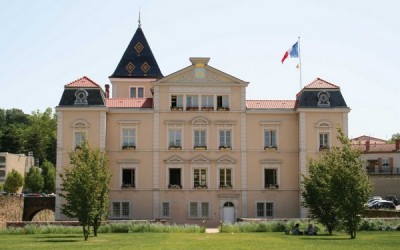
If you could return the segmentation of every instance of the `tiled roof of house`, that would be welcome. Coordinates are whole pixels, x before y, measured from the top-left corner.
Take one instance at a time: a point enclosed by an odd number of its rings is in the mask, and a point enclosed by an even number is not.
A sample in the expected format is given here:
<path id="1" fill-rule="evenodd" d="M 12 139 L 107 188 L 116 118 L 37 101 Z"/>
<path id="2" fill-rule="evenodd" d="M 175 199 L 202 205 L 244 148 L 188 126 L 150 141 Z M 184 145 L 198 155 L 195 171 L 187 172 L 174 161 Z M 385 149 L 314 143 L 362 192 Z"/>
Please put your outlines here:
<path id="1" fill-rule="evenodd" d="M 106 99 L 106 106 L 109 108 L 152 108 L 153 106 L 153 99 L 151 98 L 108 98 L 110 99 Z"/>
<path id="2" fill-rule="evenodd" d="M 364 135 L 362 136 L 361 136 L 354 138 L 351 139 L 351 144 L 363 144 L 367 141 L 371 142 L 370 143 L 370 145 L 375 144 L 386 144 L 387 141 L 386 140 L 373 137 Z"/>
<path id="3" fill-rule="evenodd" d="M 80 88 L 99 88 L 101 87 L 92 80 L 86 76 L 84 76 L 66 85 L 65 86 L 65 87 Z"/>
<path id="4" fill-rule="evenodd" d="M 369 146 L 369 150 L 367 150 L 367 146 L 364 142 L 364 144 L 352 144 L 351 147 L 355 149 L 358 149 L 364 152 L 389 152 L 396 151 L 396 144 L 370 144 Z"/>
<path id="5" fill-rule="evenodd" d="M 135 78 L 139 77 L 146 78 L 155 78 L 159 79 L 163 77 L 159 67 L 148 43 L 142 30 L 139 25 L 136 31 L 114 72 L 110 77 L 114 78 Z"/>
<path id="6" fill-rule="evenodd" d="M 304 89 L 339 89 L 340 87 L 331 83 L 328 82 L 322 79 L 318 78 L 316 78 L 316 79 L 304 87 Z"/>
<path id="7" fill-rule="evenodd" d="M 246 107 L 249 109 L 294 109 L 296 105 L 296 101 L 294 100 L 246 100 Z"/>

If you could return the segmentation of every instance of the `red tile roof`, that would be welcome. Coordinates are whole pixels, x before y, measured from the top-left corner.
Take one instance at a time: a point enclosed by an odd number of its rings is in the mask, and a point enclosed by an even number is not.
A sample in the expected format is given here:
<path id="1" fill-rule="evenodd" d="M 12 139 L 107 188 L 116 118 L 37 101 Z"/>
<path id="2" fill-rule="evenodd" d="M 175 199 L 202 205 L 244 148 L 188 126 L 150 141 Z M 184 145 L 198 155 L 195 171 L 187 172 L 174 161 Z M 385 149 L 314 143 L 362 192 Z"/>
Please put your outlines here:
<path id="1" fill-rule="evenodd" d="M 355 149 L 358 149 L 365 152 L 393 152 L 396 151 L 396 145 L 394 144 L 370 144 L 369 149 L 368 151 L 366 150 L 367 148 L 366 144 L 354 144 L 350 146 Z"/>
<path id="2" fill-rule="evenodd" d="M 106 99 L 106 106 L 109 108 L 152 108 L 153 106 L 153 99 L 151 98 L 108 98 L 110 99 Z"/>
<path id="3" fill-rule="evenodd" d="M 101 87 L 89 78 L 87 76 L 83 76 L 83 77 L 76 80 L 64 86 L 66 87 L 70 87 L 87 88 L 99 88 Z"/>
<path id="4" fill-rule="evenodd" d="M 319 78 L 316 78 L 316 79 L 304 87 L 304 89 L 337 89 L 341 88 L 338 86 L 333 84 Z"/>
<path id="5" fill-rule="evenodd" d="M 246 107 L 249 109 L 294 109 L 296 104 L 296 101 L 294 100 L 246 100 Z"/>

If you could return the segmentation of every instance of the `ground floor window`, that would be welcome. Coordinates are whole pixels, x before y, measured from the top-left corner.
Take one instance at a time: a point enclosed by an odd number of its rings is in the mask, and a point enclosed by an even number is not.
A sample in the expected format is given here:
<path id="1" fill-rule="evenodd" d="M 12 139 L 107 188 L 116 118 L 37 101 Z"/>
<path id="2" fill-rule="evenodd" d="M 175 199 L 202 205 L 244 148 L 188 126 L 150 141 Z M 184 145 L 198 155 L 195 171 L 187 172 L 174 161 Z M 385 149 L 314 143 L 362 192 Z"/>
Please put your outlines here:
<path id="1" fill-rule="evenodd" d="M 273 217 L 273 203 L 271 202 L 257 202 L 256 205 L 256 216 L 259 217 Z"/>
<path id="2" fill-rule="evenodd" d="M 210 210 L 210 206 L 209 202 L 190 202 L 189 205 L 189 218 L 209 218 Z"/>
<path id="3" fill-rule="evenodd" d="M 130 204 L 130 202 L 112 202 L 111 205 L 110 217 L 116 219 L 126 219 L 131 217 Z"/>
<path id="4" fill-rule="evenodd" d="M 165 218 L 169 218 L 170 216 L 171 210 L 170 206 L 170 202 L 162 202 L 162 204 L 161 209 L 162 209 L 161 213 L 161 217 Z"/>

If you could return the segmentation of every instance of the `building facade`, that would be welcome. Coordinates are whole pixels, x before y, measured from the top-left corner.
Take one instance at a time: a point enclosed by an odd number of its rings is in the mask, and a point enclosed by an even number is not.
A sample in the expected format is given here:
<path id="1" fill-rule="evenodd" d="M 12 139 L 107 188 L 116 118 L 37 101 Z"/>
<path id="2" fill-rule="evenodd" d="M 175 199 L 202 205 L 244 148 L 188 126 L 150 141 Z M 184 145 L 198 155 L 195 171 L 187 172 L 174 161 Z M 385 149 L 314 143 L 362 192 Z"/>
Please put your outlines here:
<path id="1" fill-rule="evenodd" d="M 210 66 L 208 58 L 192 57 L 188 66 L 167 76 L 163 76 L 142 30 L 139 26 L 114 72 L 109 78 L 111 86 L 107 84 L 104 89 L 87 77 L 83 77 L 66 85 L 59 104 L 56 109 L 58 119 L 57 138 L 57 176 L 69 165 L 68 152 L 72 151 L 86 138 L 90 144 L 104 149 L 109 157 L 112 176 L 110 184 L 110 219 L 160 219 L 175 223 L 204 223 L 208 226 L 216 226 L 220 221 L 233 222 L 238 218 L 283 218 L 304 217 L 308 214 L 301 207 L 300 186 L 302 175 L 307 173 L 307 159 L 316 157 L 332 145 L 338 145 L 336 128 L 341 127 L 347 135 L 349 110 L 338 86 L 318 78 L 307 85 L 291 100 L 246 100 L 246 90 L 249 83 Z M 61 198 L 57 196 L 56 209 L 56 220 L 68 219 L 60 213 Z M 61 185 L 59 176 L 56 187 L 60 190 Z"/>
<path id="2" fill-rule="evenodd" d="M 23 154 L 14 154 L 6 152 L 0 152 L 0 183 L 4 184 L 8 173 L 10 173 L 13 169 L 17 171 L 17 172 L 21 174 L 21 176 L 25 178 L 31 167 L 34 166 L 34 157 L 32 156 L 27 156 Z M 21 191 L 21 187 L 19 191 Z"/>
<path id="3" fill-rule="evenodd" d="M 400 198 L 400 192 L 399 188 L 400 182 L 400 138 L 393 143 L 389 143 L 386 141 L 381 139 L 368 136 L 361 136 L 351 140 L 352 146 L 362 151 L 361 159 L 373 185 L 372 195 L 385 197 L 389 195 L 395 195 Z"/>

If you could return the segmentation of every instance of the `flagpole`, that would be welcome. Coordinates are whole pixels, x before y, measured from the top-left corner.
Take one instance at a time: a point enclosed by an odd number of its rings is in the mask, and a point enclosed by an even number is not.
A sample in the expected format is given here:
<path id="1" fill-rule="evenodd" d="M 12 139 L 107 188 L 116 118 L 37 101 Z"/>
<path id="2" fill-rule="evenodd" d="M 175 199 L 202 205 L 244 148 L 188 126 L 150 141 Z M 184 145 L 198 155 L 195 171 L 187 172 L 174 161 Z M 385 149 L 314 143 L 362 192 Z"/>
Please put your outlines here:
<path id="1" fill-rule="evenodd" d="M 302 88 L 302 67 L 301 60 L 300 45 L 300 35 L 298 38 L 298 51 L 299 57 L 298 55 L 299 61 L 299 68 L 300 74 L 299 73 L 300 80 L 299 78 L 300 82 L 300 91 Z"/>

